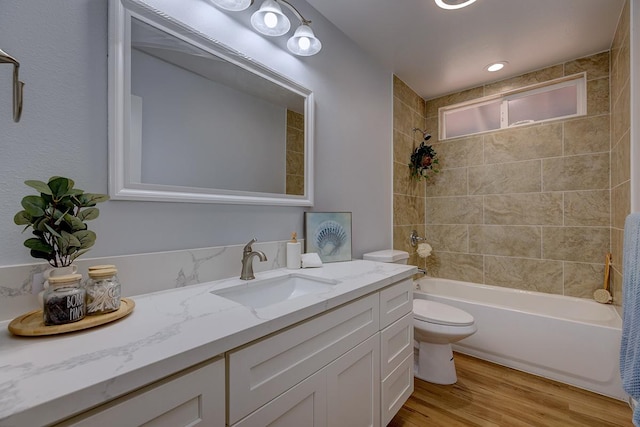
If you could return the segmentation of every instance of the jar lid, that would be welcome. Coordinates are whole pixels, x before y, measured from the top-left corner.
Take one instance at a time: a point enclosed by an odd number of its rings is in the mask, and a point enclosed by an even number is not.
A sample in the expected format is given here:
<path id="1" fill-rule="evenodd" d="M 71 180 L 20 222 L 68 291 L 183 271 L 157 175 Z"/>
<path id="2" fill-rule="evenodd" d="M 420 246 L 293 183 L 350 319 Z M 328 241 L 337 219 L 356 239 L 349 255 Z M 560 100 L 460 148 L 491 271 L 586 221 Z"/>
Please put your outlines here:
<path id="1" fill-rule="evenodd" d="M 88 271 L 100 270 L 105 269 L 115 269 L 115 265 L 94 265 L 96 266 L 92 266 L 88 267 Z"/>
<path id="2" fill-rule="evenodd" d="M 104 268 L 100 269 L 94 270 L 89 270 L 88 275 L 92 278 L 102 278 L 114 276 L 117 272 L 118 271 L 114 268 Z"/>
<path id="3" fill-rule="evenodd" d="M 68 274 L 70 275 L 52 276 L 48 278 L 49 285 L 57 285 L 68 284 L 80 281 L 82 279 L 82 275 L 78 274 Z"/>

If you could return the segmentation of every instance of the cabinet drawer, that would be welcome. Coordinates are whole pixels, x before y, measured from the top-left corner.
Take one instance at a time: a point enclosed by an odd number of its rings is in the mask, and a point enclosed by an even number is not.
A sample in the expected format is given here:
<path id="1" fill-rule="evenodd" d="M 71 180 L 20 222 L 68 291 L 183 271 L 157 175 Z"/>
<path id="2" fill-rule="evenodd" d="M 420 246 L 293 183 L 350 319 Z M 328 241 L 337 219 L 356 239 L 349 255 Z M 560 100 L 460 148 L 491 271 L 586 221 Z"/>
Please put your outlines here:
<path id="1" fill-rule="evenodd" d="M 184 426 L 223 427 L 225 423 L 225 363 L 223 357 L 210 362 L 194 367 L 157 382 L 56 425 L 58 427 L 134 427 L 142 425 L 153 427 L 173 427 Z"/>
<path id="2" fill-rule="evenodd" d="M 229 403 L 228 424 L 234 423 L 317 371 L 378 331 L 379 319 L 378 294 L 373 294 L 296 326 L 246 347 L 229 353 L 228 358 L 228 399 Z"/>
<path id="3" fill-rule="evenodd" d="M 413 289 L 414 287 L 412 279 L 407 279 L 403 281 L 384 289 L 380 293 L 380 328 L 381 330 L 413 310 Z"/>
<path id="4" fill-rule="evenodd" d="M 381 333 L 381 375 L 383 379 L 393 371 L 408 355 L 413 354 L 413 337 L 414 333 L 413 326 L 413 313 L 409 313 L 386 328 Z"/>
<path id="5" fill-rule="evenodd" d="M 402 361 L 382 382 L 381 393 L 381 411 L 382 425 L 386 426 L 391 420 L 411 395 L 414 389 L 413 360 L 413 352 L 409 356 Z"/>

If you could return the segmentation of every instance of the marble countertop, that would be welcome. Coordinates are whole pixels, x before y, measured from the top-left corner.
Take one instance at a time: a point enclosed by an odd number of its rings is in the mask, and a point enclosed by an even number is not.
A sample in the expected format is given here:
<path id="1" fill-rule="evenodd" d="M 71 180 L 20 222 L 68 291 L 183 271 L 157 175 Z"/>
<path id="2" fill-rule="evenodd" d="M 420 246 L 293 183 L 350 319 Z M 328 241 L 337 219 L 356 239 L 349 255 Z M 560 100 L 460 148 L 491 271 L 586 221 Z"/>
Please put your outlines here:
<path id="1" fill-rule="evenodd" d="M 414 266 L 358 261 L 326 264 L 322 268 L 297 270 L 299 274 L 337 280 L 337 284 L 327 292 L 305 295 L 261 309 L 251 309 L 211 293 L 211 291 L 237 283 L 248 283 L 235 278 L 142 295 L 134 298 L 137 307 L 130 315 L 114 323 L 88 330 L 48 337 L 16 337 L 7 332 L 8 321 L 0 324 L 0 427 L 44 425 L 77 413 L 237 347 L 411 276 L 416 271 Z M 256 274 L 256 280 L 289 274 L 293 270 L 279 269 Z"/>

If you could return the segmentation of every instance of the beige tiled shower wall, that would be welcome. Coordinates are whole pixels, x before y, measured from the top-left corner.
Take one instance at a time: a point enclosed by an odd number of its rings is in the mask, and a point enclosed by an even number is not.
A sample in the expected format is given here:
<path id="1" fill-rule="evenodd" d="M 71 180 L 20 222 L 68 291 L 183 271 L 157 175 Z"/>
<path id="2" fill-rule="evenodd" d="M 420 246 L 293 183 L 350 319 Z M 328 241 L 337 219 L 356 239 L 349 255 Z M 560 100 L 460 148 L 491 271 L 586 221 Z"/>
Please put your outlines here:
<path id="1" fill-rule="evenodd" d="M 627 0 L 613 41 L 611 52 L 611 184 L 611 246 L 613 263 L 612 276 L 612 290 L 615 304 L 622 305 L 622 253 L 624 220 L 630 212 L 630 18 L 630 2 Z"/>
<path id="2" fill-rule="evenodd" d="M 408 166 L 411 153 L 414 148 L 419 145 L 423 138 L 421 132 L 413 132 L 414 128 L 425 129 L 425 101 L 403 82 L 394 75 L 393 80 L 394 95 L 393 102 L 393 150 L 394 156 L 393 211 L 394 229 L 393 227 L 394 248 L 404 250 L 410 253 L 409 263 L 424 268 L 425 261 L 417 257 L 415 250 L 409 243 L 409 237 L 412 230 L 416 229 L 422 235 L 425 228 L 425 184 L 411 179 Z"/>
<path id="3" fill-rule="evenodd" d="M 304 148 L 305 144 L 304 127 L 304 115 L 287 109 L 286 151 L 286 194 L 295 195 L 304 195 Z"/>
<path id="4" fill-rule="evenodd" d="M 411 229 L 417 229 L 435 249 L 426 262 L 412 254 L 411 263 L 427 268 L 429 275 L 486 284 L 590 298 L 594 290 L 603 285 L 604 258 L 616 236 L 611 227 L 612 199 L 628 197 L 628 171 L 625 175 L 627 190 L 616 197 L 614 171 L 610 182 L 612 140 L 618 127 L 610 114 L 610 52 L 598 54 L 428 101 L 425 106 L 426 128 L 433 136 L 431 141 L 440 159 L 440 171 L 431 182 L 418 184 L 409 180 L 407 164 L 411 150 L 420 140 L 409 131 L 421 121 L 420 98 L 397 78 L 394 82 L 394 248 L 412 251 L 406 240 Z M 587 73 L 588 113 L 586 117 L 527 126 L 438 142 L 438 108 L 585 71 Z M 628 150 L 628 112 L 626 142 Z"/>

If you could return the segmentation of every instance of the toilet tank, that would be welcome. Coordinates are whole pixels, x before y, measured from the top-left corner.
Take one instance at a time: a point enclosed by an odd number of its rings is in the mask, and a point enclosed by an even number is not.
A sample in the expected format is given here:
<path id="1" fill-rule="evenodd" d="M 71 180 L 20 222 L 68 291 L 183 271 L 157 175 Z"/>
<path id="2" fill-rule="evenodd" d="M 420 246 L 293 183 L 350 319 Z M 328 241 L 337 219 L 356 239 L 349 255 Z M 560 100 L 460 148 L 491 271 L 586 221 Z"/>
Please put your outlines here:
<path id="1" fill-rule="evenodd" d="M 366 260 L 382 262 L 386 263 L 407 264 L 408 259 L 410 255 L 405 251 L 388 249 L 374 252 L 368 253 L 363 254 L 363 259 Z"/>

